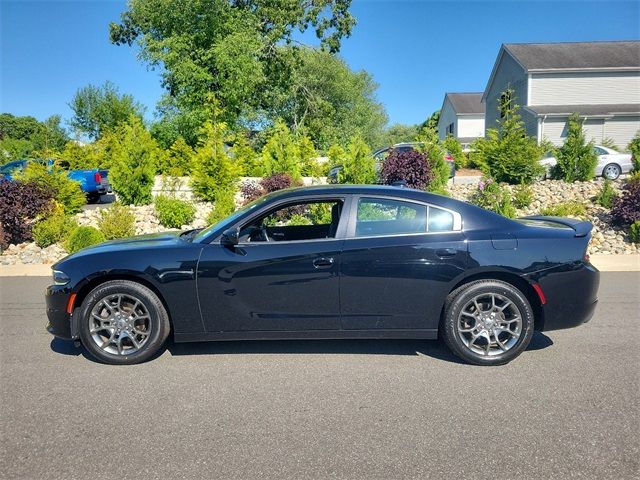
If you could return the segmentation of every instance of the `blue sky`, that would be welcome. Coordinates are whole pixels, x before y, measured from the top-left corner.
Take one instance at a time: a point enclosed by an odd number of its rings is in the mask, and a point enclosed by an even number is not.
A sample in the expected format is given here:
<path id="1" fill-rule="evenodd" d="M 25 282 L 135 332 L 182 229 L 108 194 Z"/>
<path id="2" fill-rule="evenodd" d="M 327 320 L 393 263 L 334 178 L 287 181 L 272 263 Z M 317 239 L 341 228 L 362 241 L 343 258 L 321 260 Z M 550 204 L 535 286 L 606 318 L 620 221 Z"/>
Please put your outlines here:
<path id="1" fill-rule="evenodd" d="M 351 9 L 358 22 L 351 37 L 344 40 L 341 54 L 353 69 L 367 69 L 379 84 L 378 98 L 384 103 L 392 123 L 418 123 L 440 107 L 445 91 L 483 91 L 501 43 L 640 39 L 640 1 L 491 1 L 387 1 L 355 0 Z M 41 120 L 56 112 L 69 119 L 71 112 L 67 105 L 77 88 L 110 80 L 147 107 L 147 117 L 151 119 L 155 105 L 162 93 L 158 74 L 137 61 L 135 48 L 112 46 L 108 40 L 108 23 L 117 19 L 126 6 L 124 1 L 57 1 L 41 2 L 0 0 L 0 110 L 18 115 L 32 115 Z"/>

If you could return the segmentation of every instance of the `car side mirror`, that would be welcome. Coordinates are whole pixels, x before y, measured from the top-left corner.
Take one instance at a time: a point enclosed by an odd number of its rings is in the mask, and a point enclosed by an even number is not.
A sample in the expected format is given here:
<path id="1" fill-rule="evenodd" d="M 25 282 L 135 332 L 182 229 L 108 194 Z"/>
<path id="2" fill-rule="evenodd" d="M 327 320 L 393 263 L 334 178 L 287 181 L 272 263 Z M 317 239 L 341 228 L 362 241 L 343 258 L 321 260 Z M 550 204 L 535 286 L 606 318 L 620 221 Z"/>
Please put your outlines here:
<path id="1" fill-rule="evenodd" d="M 221 245 L 228 247 L 233 247 L 238 244 L 239 240 L 239 231 L 236 227 L 231 229 L 226 230 L 222 233 L 221 240 Z"/>

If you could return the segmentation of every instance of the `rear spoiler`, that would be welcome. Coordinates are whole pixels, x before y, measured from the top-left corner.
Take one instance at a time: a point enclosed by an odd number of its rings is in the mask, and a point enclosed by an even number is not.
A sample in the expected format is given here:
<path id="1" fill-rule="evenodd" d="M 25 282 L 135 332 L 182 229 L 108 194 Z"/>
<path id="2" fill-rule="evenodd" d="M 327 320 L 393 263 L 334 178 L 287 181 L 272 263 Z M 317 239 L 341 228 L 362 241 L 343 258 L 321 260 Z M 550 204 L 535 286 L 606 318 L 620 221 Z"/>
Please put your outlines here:
<path id="1" fill-rule="evenodd" d="M 590 233 L 593 227 L 592 223 L 587 221 L 582 221 L 570 218 L 550 216 L 526 216 L 528 217 L 520 217 L 525 220 L 534 220 L 559 224 L 573 229 L 575 233 L 574 237 L 585 237 Z"/>

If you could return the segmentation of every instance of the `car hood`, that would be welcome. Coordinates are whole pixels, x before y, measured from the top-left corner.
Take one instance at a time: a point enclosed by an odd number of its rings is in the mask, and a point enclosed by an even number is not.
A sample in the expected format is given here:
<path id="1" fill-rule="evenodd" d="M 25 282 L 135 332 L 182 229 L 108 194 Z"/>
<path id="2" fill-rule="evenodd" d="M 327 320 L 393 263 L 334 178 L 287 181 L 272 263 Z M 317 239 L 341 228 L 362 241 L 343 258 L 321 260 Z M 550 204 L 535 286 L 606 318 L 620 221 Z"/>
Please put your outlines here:
<path id="1" fill-rule="evenodd" d="M 159 233 L 142 235 L 121 239 L 108 241 L 89 247 L 85 248 L 66 257 L 53 266 L 54 268 L 63 262 L 105 252 L 113 252 L 134 250 L 168 246 L 185 241 L 179 238 L 183 232 L 179 231 L 168 231 Z"/>

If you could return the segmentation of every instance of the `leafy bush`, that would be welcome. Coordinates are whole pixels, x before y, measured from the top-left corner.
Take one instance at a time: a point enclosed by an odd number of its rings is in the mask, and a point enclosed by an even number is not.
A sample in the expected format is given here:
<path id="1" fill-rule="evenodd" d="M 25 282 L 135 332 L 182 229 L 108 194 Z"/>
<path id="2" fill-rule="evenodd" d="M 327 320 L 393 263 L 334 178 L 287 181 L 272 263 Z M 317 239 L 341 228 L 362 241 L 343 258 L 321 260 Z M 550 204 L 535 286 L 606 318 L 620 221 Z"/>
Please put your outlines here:
<path id="1" fill-rule="evenodd" d="M 483 171 L 499 182 L 507 182 L 513 184 L 529 184 L 544 173 L 544 169 L 538 162 L 544 153 L 544 147 L 538 145 L 537 138 L 526 135 L 523 121 L 518 113 L 519 107 L 515 102 L 512 89 L 503 93 L 499 108 L 502 117 L 498 122 L 498 128 L 488 128 L 485 138 L 480 138 L 474 142 L 473 162 Z"/>
<path id="2" fill-rule="evenodd" d="M 515 207 L 520 209 L 525 208 L 530 206 L 533 201 L 534 197 L 533 190 L 527 185 L 520 185 L 515 187 L 513 191 L 513 203 Z"/>
<path id="3" fill-rule="evenodd" d="M 568 182 L 592 180 L 595 175 L 595 170 L 598 160 L 593 148 L 593 142 L 586 142 L 581 120 L 577 114 L 574 114 L 569 117 L 568 124 L 568 134 L 563 146 L 558 149 L 557 154 L 557 164 L 553 171 L 555 176 Z"/>
<path id="4" fill-rule="evenodd" d="M 114 202 L 109 208 L 101 210 L 97 226 L 107 240 L 131 237 L 135 234 L 135 216 L 132 210 L 128 207 L 119 202 Z"/>
<path id="5" fill-rule="evenodd" d="M 571 217 L 584 218 L 587 212 L 585 204 L 575 201 L 568 201 L 555 204 L 540 210 L 540 214 L 546 216 Z"/>
<path id="6" fill-rule="evenodd" d="M 219 200 L 225 201 L 225 199 L 218 199 L 217 195 L 224 196 L 226 192 L 235 190 L 240 173 L 240 169 L 224 150 L 224 133 L 226 126 L 221 123 L 215 124 L 208 120 L 200 131 L 200 142 L 195 152 L 192 169 L 192 185 L 194 193 L 203 200 L 215 202 Z"/>
<path id="7" fill-rule="evenodd" d="M 5 238 L 5 235 L 3 226 L 1 222 L 0 223 L 0 252 L 6 248 L 7 248 L 8 244 L 8 243 Z"/>
<path id="8" fill-rule="evenodd" d="M 263 175 L 262 166 L 260 161 L 260 157 L 251 146 L 245 134 L 240 133 L 235 136 L 235 140 L 231 151 L 234 159 L 240 170 L 240 175 L 257 177 Z"/>
<path id="9" fill-rule="evenodd" d="M 375 170 L 374 159 L 368 146 L 361 137 L 353 137 L 348 145 L 343 157 L 342 170 L 339 174 L 338 183 L 349 184 L 369 184 L 375 182 Z"/>
<path id="10" fill-rule="evenodd" d="M 595 199 L 596 203 L 605 208 L 611 209 L 614 200 L 617 196 L 617 191 L 612 187 L 612 183 L 609 179 L 605 179 L 604 184 L 600 192 L 596 195 Z"/>
<path id="11" fill-rule="evenodd" d="M 294 138 L 286 124 L 282 121 L 278 120 L 273 127 L 261 153 L 264 175 L 287 174 L 294 179 L 300 179 L 303 167 L 298 146 Z"/>
<path id="12" fill-rule="evenodd" d="M 618 225 L 629 225 L 640 220 L 640 176 L 635 176 L 629 179 L 623 188 L 621 195 L 614 199 L 611 211 L 613 222 Z"/>
<path id="13" fill-rule="evenodd" d="M 432 179 L 426 186 L 428 190 L 433 192 L 446 191 L 446 188 L 450 172 L 448 164 L 444 159 L 445 151 L 440 142 L 437 131 L 431 128 L 423 128 L 416 139 L 419 143 L 416 149 L 426 155 L 426 160 L 433 175 Z"/>
<path id="14" fill-rule="evenodd" d="M 627 149 L 632 155 L 633 168 L 634 172 L 640 172 L 640 129 L 628 145 Z"/>
<path id="15" fill-rule="evenodd" d="M 110 168 L 109 177 L 114 189 L 124 204 L 145 205 L 150 203 L 152 199 L 152 192 L 157 164 L 160 156 L 160 151 L 156 142 L 137 116 L 132 116 L 129 121 L 118 126 L 113 132 L 113 140 L 109 148 Z"/>
<path id="16" fill-rule="evenodd" d="M 456 138 L 450 134 L 445 137 L 442 143 L 444 149 L 453 157 L 455 164 L 456 169 L 464 168 L 467 166 L 468 160 L 465 154 L 463 153 L 461 145 L 457 138 Z"/>
<path id="17" fill-rule="evenodd" d="M 186 201 L 161 195 L 155 198 L 155 210 L 161 224 L 162 225 L 169 228 L 179 228 L 192 222 L 195 216 L 195 206 Z"/>
<path id="18" fill-rule="evenodd" d="M 76 221 L 71 217 L 58 214 L 46 218 L 36 223 L 33 228 L 33 237 L 37 246 L 44 248 L 58 242 L 64 242 L 78 225 Z"/>
<path id="19" fill-rule="evenodd" d="M 100 231 L 93 227 L 89 226 L 79 226 L 71 233 L 64 245 L 66 250 L 70 253 L 73 253 L 90 246 L 98 244 L 105 241 L 105 237 Z"/>
<path id="20" fill-rule="evenodd" d="M 640 242 L 640 220 L 633 222 L 629 227 L 628 235 L 631 242 L 639 244 Z"/>
<path id="21" fill-rule="evenodd" d="M 269 193 L 287 188 L 290 188 L 293 184 L 293 180 L 289 175 L 285 174 L 274 174 L 264 178 L 260 181 L 260 185 L 263 189 L 265 193 Z"/>
<path id="22" fill-rule="evenodd" d="M 240 191 L 242 196 L 246 203 L 251 202 L 258 198 L 264 194 L 264 190 L 258 182 L 250 180 L 246 180 L 241 184 Z"/>
<path id="23" fill-rule="evenodd" d="M 50 191 L 44 190 L 41 186 L 31 183 L 4 181 L 0 179 L 0 223 L 3 228 L 4 245 L 15 244 L 30 240 L 32 236 L 32 223 L 40 215 L 52 209 L 52 195 Z"/>
<path id="24" fill-rule="evenodd" d="M 392 151 L 384 160 L 380 174 L 382 181 L 386 184 L 392 184 L 398 181 L 405 181 L 410 188 L 423 189 L 432 183 L 434 178 L 434 174 L 424 154 L 414 150 L 407 151 Z"/>
<path id="25" fill-rule="evenodd" d="M 472 195 L 470 199 L 471 203 L 509 218 L 515 217 L 516 213 L 515 209 L 511 202 L 509 191 L 491 178 L 484 178 L 479 182 L 477 190 Z"/>
<path id="26" fill-rule="evenodd" d="M 190 175 L 190 166 L 194 151 L 185 141 L 180 135 L 169 149 L 159 156 L 157 168 L 157 173 L 175 177 L 186 176 Z"/>
<path id="27" fill-rule="evenodd" d="M 21 182 L 26 182 L 40 187 L 44 190 L 50 192 L 53 198 L 62 208 L 65 214 L 73 214 L 79 212 L 81 208 L 86 202 L 86 197 L 81 188 L 79 183 L 68 178 L 66 172 L 54 166 L 50 171 L 45 164 L 38 162 L 30 162 L 24 170 L 16 175 L 16 179 Z"/>
<path id="28" fill-rule="evenodd" d="M 210 224 L 214 224 L 230 215 L 235 209 L 235 192 L 232 190 L 221 190 L 215 192 L 216 200 L 213 208 L 207 217 L 207 222 Z"/>

